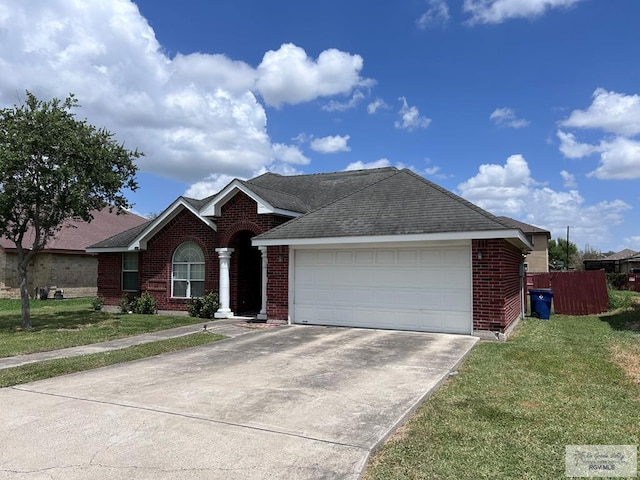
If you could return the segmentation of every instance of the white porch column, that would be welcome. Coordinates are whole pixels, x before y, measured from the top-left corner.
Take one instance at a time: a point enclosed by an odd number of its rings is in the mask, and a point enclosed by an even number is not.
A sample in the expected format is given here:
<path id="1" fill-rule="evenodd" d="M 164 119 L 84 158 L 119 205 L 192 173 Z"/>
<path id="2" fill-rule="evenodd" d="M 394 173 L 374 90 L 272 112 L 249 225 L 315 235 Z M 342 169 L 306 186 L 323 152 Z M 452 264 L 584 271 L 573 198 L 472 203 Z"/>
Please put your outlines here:
<path id="1" fill-rule="evenodd" d="M 220 306 L 215 314 L 215 318 L 229 318 L 233 317 L 233 313 L 230 309 L 230 283 L 229 268 L 231 255 L 235 250 L 232 248 L 217 248 L 216 251 L 219 257 L 219 294 Z"/>
<path id="2" fill-rule="evenodd" d="M 266 309 L 267 303 L 267 268 L 268 264 L 267 251 L 267 246 L 259 246 L 258 249 L 260 250 L 261 254 L 262 265 L 261 270 L 261 308 L 260 312 L 257 316 L 257 320 L 267 320 L 267 313 Z"/>

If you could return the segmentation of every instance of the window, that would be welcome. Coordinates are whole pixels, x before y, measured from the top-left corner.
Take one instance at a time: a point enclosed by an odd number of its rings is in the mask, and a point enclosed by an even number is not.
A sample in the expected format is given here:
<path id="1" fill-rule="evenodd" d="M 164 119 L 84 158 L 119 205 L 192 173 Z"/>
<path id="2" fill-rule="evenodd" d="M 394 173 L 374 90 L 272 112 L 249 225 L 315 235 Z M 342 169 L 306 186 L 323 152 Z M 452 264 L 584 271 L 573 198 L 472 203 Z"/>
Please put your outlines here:
<path id="1" fill-rule="evenodd" d="M 185 242 L 176 249 L 173 256 L 172 269 L 172 296 L 186 298 L 204 296 L 204 285 L 205 269 L 204 256 L 201 248 L 195 242 Z"/>
<path id="2" fill-rule="evenodd" d="M 128 252 L 122 254 L 122 291 L 138 291 L 138 252 Z"/>

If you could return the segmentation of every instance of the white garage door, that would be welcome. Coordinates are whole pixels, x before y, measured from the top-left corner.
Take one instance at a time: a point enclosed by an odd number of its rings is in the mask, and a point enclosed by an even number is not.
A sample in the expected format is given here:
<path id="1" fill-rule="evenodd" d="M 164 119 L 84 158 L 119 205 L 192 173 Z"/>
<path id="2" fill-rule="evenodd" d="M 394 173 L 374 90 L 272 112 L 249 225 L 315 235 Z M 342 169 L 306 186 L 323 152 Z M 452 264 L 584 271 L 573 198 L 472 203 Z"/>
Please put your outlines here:
<path id="1" fill-rule="evenodd" d="M 472 325 L 471 264 L 469 245 L 411 248 L 377 248 L 321 250 L 295 250 L 294 261 L 293 322 L 304 324 L 351 326 L 421 331 L 471 334 Z"/>

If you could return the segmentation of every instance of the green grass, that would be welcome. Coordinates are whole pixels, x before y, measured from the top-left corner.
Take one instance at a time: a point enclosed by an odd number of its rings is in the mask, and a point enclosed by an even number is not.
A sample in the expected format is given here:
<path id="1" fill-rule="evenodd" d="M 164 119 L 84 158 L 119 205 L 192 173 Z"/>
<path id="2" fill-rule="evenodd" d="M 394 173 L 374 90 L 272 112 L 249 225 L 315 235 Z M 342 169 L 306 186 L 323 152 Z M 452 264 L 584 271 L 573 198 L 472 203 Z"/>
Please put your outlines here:
<path id="1" fill-rule="evenodd" d="M 612 315 L 576 317 L 554 316 L 548 321 L 525 319 L 514 336 L 505 343 L 480 343 L 474 348 L 457 375 L 453 377 L 420 408 L 411 420 L 374 454 L 364 478 L 368 480 L 397 479 L 530 479 L 565 478 L 565 446 L 571 444 L 623 444 L 640 445 L 640 385 L 632 379 L 633 365 L 640 357 L 639 309 L 631 308 Z"/>
<path id="2" fill-rule="evenodd" d="M 57 376 L 106 366 L 170 352 L 206 344 L 221 340 L 225 336 L 209 333 L 199 333 L 191 335 L 139 345 L 108 352 L 46 361 L 0 370 L 0 387 L 6 387 Z"/>
<path id="3" fill-rule="evenodd" d="M 32 329 L 27 331 L 21 329 L 20 300 L 0 300 L 0 357 L 12 356 L 94 343 L 191 324 L 204 322 L 204 320 L 186 316 L 119 314 L 95 311 L 91 307 L 91 299 L 66 299 L 64 300 L 34 300 L 31 304 Z"/>

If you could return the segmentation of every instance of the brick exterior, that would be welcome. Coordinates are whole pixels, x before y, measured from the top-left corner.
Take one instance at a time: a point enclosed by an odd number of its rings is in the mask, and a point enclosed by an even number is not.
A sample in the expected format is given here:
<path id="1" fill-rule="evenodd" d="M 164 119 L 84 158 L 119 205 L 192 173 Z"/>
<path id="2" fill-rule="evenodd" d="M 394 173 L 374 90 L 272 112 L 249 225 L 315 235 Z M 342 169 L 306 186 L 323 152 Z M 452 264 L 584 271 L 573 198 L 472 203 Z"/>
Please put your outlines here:
<path id="1" fill-rule="evenodd" d="M 285 246 L 274 246 L 267 249 L 268 267 L 267 298 L 267 315 L 269 320 L 288 320 L 289 316 L 289 297 L 289 247 Z"/>
<path id="2" fill-rule="evenodd" d="M 258 214 L 256 202 L 243 193 L 239 192 L 221 207 L 222 216 L 216 219 L 217 233 L 187 210 L 181 212 L 148 242 L 146 250 L 139 253 L 139 292 L 148 291 L 155 297 L 159 310 L 186 310 L 187 299 L 171 298 L 171 265 L 173 253 L 182 242 L 192 241 L 201 246 L 205 256 L 205 291 L 219 291 L 219 260 L 215 248 L 235 248 L 230 264 L 230 308 L 236 313 L 238 308 L 239 271 L 238 266 L 238 234 L 249 231 L 252 237 L 286 222 L 288 218 L 283 216 Z M 519 249 L 502 239 L 472 241 L 473 325 L 475 330 L 505 331 L 521 314 L 521 288 L 519 271 L 523 256 Z M 269 320 L 289 320 L 289 246 L 270 246 L 267 250 L 268 267 L 267 280 L 267 316 Z M 99 255 L 98 280 L 98 294 L 104 297 L 107 305 L 117 305 L 125 292 L 121 291 L 122 253 L 105 253 Z M 478 260 L 478 253 L 481 249 L 483 258 Z"/>
<path id="3" fill-rule="evenodd" d="M 205 258 L 205 291 L 219 291 L 219 259 L 215 249 L 226 247 L 234 248 L 236 238 L 239 233 L 248 231 L 256 235 L 286 222 L 288 218 L 283 216 L 258 214 L 256 202 L 240 191 L 222 207 L 222 216 L 216 219 L 217 232 L 212 229 L 186 209 L 179 213 L 147 243 L 147 249 L 139 252 L 138 293 L 147 291 L 153 295 L 160 310 L 185 310 L 189 299 L 171 298 L 171 274 L 173 253 L 178 246 L 187 241 L 193 241 L 202 248 Z M 122 297 L 127 293 L 122 290 L 122 253 L 100 253 L 99 257 L 98 280 L 98 294 L 104 297 L 106 305 L 118 305 Z M 232 311 L 238 311 L 238 257 L 235 251 L 231 258 L 230 270 L 231 306 Z"/>
<path id="4" fill-rule="evenodd" d="M 89 297 L 97 295 L 97 279 L 98 263 L 96 255 L 61 253 L 57 253 L 44 251 L 36 255 L 29 264 L 27 275 L 27 288 L 31 296 L 36 297 L 36 289 L 46 288 L 50 290 L 49 297 L 53 298 L 54 292 L 58 290 L 63 290 L 65 298 Z M 0 250 L 0 298 L 20 298 L 19 277 L 17 269 L 17 253 L 10 253 Z"/>
<path id="5" fill-rule="evenodd" d="M 503 239 L 493 239 L 491 240 L 473 240 L 472 245 L 472 254 L 473 264 L 472 268 L 473 296 L 473 324 L 474 330 L 486 330 L 504 332 L 515 321 L 521 316 L 521 288 L 520 265 L 522 261 L 522 254 L 520 250 Z M 478 251 L 482 251 L 482 259 L 478 259 Z"/>

